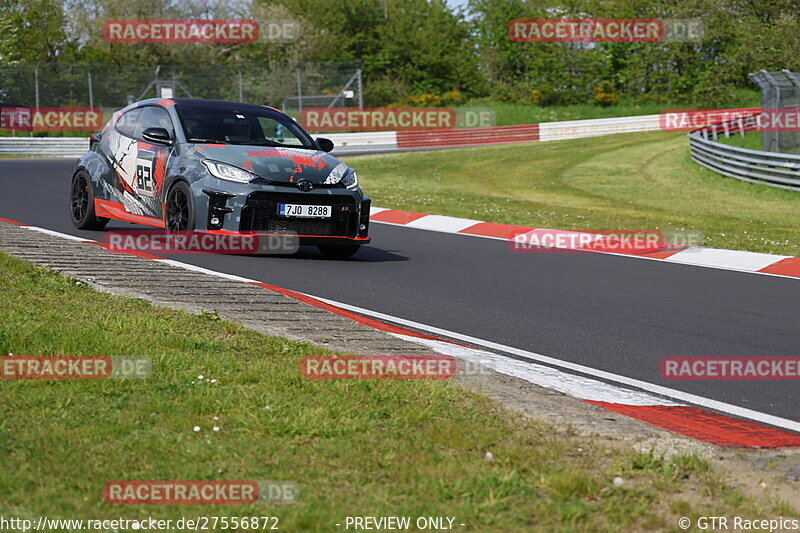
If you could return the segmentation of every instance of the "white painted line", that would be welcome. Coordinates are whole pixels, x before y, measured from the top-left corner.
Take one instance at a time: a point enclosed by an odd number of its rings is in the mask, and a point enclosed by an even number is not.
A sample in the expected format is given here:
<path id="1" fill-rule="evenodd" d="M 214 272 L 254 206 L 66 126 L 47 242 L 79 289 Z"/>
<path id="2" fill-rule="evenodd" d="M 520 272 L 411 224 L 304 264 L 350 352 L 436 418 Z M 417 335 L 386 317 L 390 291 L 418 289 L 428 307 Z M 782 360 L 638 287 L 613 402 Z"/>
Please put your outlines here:
<path id="1" fill-rule="evenodd" d="M 251 279 L 207 269 L 197 266 L 168 259 L 152 259 L 155 261 L 191 271 L 210 275 L 234 281 L 237 281 L 245 283 L 258 283 L 258 281 Z"/>
<path id="2" fill-rule="evenodd" d="M 427 215 L 406 224 L 404 226 L 420 229 L 425 229 L 448 233 L 454 233 L 469 227 L 475 225 L 476 221 L 469 219 L 438 215 Z"/>
<path id="3" fill-rule="evenodd" d="M 800 432 L 800 422 L 752 410 L 647 382 L 542 355 L 532 352 L 458 333 L 354 306 L 314 296 L 308 295 L 322 302 L 364 315 L 438 335 L 451 338 L 472 344 L 516 355 L 525 359 L 543 363 L 585 374 L 608 381 L 633 387 L 678 401 L 696 405 L 720 412 L 797 432 Z M 576 396 L 575 391 L 571 395 Z"/>
<path id="4" fill-rule="evenodd" d="M 427 346 L 438 352 L 489 366 L 499 372 L 524 379 L 532 383 L 583 399 L 633 405 L 676 405 L 672 402 L 644 393 L 625 389 L 596 380 L 563 372 L 546 366 L 523 362 L 489 352 L 461 346 L 452 343 L 424 339 L 403 335 L 393 334 L 397 337 Z M 309 295 L 317 300 L 367 315 L 385 318 L 392 322 L 399 323 L 406 322 L 413 327 L 435 332 L 455 339 L 457 334 L 435 328 L 336 302 L 315 296 Z M 225 279 L 247 283 L 257 283 L 257 280 L 236 276 L 169 259 L 151 259 L 157 262 Z M 50 230 L 44 230 L 48 235 L 86 242 L 94 242 Z M 595 371 L 585 366 L 589 374 Z"/>
<path id="5" fill-rule="evenodd" d="M 707 264 L 694 262 L 691 256 L 704 248 L 698 247 L 691 247 L 666 258 L 647 257 L 633 254 L 624 254 L 601 250 L 584 250 L 587 252 L 643 260 L 660 262 L 669 261 L 690 266 L 754 274 L 787 279 L 798 280 L 799 277 L 758 271 L 760 269 L 792 256 L 785 256 L 766 254 L 759 254 L 751 252 L 741 252 L 725 250 L 718 251 L 751 254 L 764 257 L 764 261 L 768 261 L 763 266 L 756 269 L 751 268 L 752 264 L 757 264 L 761 261 L 746 260 L 750 267 L 746 268 L 737 267 L 736 264 Z M 510 241 L 507 238 L 468 233 L 454 232 L 447 232 L 432 228 L 420 228 L 411 226 L 406 223 L 397 223 L 374 220 L 370 223 L 430 231 L 434 231 L 479 238 L 503 241 Z M 483 221 L 475 220 L 473 225 L 483 223 Z M 677 255 L 681 255 L 680 260 L 673 260 Z M 542 228 L 531 228 L 533 232 Z M 385 207 L 380 210 L 387 210 Z"/>
<path id="6" fill-rule="evenodd" d="M 178 267 L 190 271 L 197 272 L 234 281 L 246 283 L 259 283 L 259 281 L 234 275 L 211 270 L 201 267 L 169 259 L 158 259 L 151 259 L 151 260 L 165 264 Z M 21 226 L 21 227 L 53 236 L 75 241 L 86 243 L 95 243 L 100 242 L 92 240 L 34 226 Z"/>
<path id="7" fill-rule="evenodd" d="M 485 366 L 503 374 L 516 377 L 537 385 L 585 400 L 623 404 L 637 406 L 669 405 L 673 406 L 682 405 L 653 395 L 620 387 L 596 380 L 565 372 L 543 365 L 522 361 L 490 352 L 462 346 L 444 341 L 433 340 L 393 333 L 388 333 L 398 338 L 426 346 L 439 353 L 452 356 Z"/>
<path id="8" fill-rule="evenodd" d="M 715 267 L 754 272 L 791 256 L 776 255 L 743 251 L 707 248 L 692 248 L 680 252 L 665 259 L 670 262 L 693 265 Z"/>
<path id="9" fill-rule="evenodd" d="M 446 330 L 359 307 L 312 295 L 307 295 L 321 302 L 336 306 L 340 308 L 382 320 L 491 349 L 515 355 L 529 361 L 539 362 L 588 375 L 604 380 L 633 387 L 680 402 L 692 404 L 716 411 L 793 431 L 800 432 L 800 422 L 795 421 L 756 411 L 654 384 L 543 355 L 494 342 Z M 158 259 L 158 261 L 188 270 L 242 282 L 251 283 L 258 281 L 167 259 Z M 63 238 L 85 242 L 93 241 L 33 226 L 24 226 L 30 229 Z M 509 371 L 513 371 L 510 365 L 502 368 Z M 419 342 L 423 339 L 414 337 L 413 342 Z M 576 396 L 576 390 L 566 393 Z M 669 405 L 666 401 L 656 405 Z M 623 399 L 612 403 L 624 403 Z M 591 394 L 587 389 L 583 394 Z"/>
<path id="10" fill-rule="evenodd" d="M 370 216 L 374 215 L 383 211 L 389 210 L 386 208 L 371 206 L 370 209 Z"/>
<path id="11" fill-rule="evenodd" d="M 96 242 L 89 240 L 83 238 L 70 235 L 34 226 L 26 225 L 21 227 L 30 230 L 53 236 L 67 239 L 80 242 Z"/>

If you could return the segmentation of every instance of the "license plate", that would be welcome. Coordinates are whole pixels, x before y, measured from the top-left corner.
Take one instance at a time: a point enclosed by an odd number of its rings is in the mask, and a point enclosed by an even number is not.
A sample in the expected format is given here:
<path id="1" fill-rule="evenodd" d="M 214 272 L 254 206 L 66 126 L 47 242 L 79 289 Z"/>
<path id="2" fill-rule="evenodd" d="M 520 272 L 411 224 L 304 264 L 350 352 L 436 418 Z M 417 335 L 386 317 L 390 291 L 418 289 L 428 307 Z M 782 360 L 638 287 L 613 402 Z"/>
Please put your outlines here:
<path id="1" fill-rule="evenodd" d="M 332 214 L 332 206 L 328 205 L 314 205 L 292 204 L 279 204 L 279 216 L 306 218 L 331 218 Z"/>

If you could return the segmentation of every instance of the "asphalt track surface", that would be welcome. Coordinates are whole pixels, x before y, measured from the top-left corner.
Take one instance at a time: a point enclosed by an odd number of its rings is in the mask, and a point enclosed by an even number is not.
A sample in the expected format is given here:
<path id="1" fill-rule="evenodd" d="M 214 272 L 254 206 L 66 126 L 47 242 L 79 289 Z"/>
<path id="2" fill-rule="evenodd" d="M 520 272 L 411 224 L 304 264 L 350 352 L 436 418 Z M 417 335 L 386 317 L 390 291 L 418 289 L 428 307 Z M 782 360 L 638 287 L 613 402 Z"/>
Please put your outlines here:
<path id="1" fill-rule="evenodd" d="M 593 253 L 512 253 L 503 241 L 385 225 L 371 224 L 372 242 L 348 261 L 325 260 L 312 248 L 304 248 L 295 257 L 174 254 L 173 259 L 299 291 L 648 382 L 800 422 L 798 382 L 794 381 L 665 381 L 659 375 L 659 361 L 666 356 L 799 356 L 800 280 Z M 0 159 L 0 217 L 102 242 L 103 233 L 74 230 L 68 215 L 68 190 L 74 159 Z M 146 229 L 132 224 L 111 221 L 107 229 Z"/>

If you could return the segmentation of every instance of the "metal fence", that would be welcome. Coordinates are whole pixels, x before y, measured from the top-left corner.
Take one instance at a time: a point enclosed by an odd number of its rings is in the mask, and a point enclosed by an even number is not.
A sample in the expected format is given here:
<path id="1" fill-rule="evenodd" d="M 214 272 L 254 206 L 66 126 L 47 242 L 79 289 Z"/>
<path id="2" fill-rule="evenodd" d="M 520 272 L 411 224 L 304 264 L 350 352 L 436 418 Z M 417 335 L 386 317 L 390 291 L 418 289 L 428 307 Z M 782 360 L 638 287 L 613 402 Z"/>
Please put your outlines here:
<path id="1" fill-rule="evenodd" d="M 46 63 L 7 65 L 0 66 L 0 105 L 26 107 L 82 107 L 118 109 L 135 101 L 152 97 L 186 97 L 229 100 L 272 105 L 290 112 L 310 106 L 363 106 L 360 63 L 356 62 L 307 62 L 290 64 L 282 63 L 206 66 L 195 65 L 181 66 L 157 66 L 79 65 Z"/>
<path id="2" fill-rule="evenodd" d="M 762 109 L 773 111 L 777 110 L 796 109 L 800 106 L 800 75 L 785 69 L 781 71 L 770 72 L 763 70 L 748 76 L 761 90 Z M 800 154 L 800 131 L 762 131 L 761 135 L 762 147 L 764 151 Z"/>

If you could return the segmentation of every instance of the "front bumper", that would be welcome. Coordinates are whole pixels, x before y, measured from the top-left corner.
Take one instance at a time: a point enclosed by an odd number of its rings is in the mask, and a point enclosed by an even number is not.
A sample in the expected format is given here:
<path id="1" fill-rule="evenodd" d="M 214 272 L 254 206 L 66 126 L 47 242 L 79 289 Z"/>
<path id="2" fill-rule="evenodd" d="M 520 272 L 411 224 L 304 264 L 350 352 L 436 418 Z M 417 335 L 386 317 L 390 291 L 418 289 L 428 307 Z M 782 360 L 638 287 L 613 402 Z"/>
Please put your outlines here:
<path id="1" fill-rule="evenodd" d="M 370 199 L 359 192 L 337 187 L 314 189 L 304 193 L 293 187 L 257 184 L 225 184 L 225 188 L 219 187 L 219 180 L 212 184 L 205 179 L 196 183 L 194 189 L 196 220 L 195 228 L 212 232 L 266 235 L 298 235 L 301 245 L 347 245 L 368 243 Z M 279 215 L 280 203 L 312 205 L 331 205 L 333 216 L 329 219 L 292 218 Z"/>

